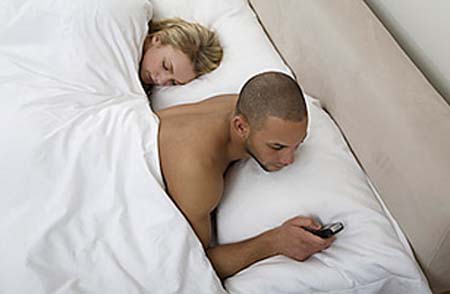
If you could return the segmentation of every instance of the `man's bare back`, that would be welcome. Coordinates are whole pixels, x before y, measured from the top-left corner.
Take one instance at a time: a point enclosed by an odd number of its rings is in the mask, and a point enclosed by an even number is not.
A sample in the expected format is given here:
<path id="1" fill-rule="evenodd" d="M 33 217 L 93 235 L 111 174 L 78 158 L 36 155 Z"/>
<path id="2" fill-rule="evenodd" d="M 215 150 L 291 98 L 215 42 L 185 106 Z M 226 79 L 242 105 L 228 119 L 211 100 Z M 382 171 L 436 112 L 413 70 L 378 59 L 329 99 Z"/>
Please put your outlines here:
<path id="1" fill-rule="evenodd" d="M 222 278 L 230 276 L 257 261 L 272 256 L 281 254 L 301 261 L 331 245 L 335 238 L 323 239 L 312 234 L 302 228 L 306 227 L 317 229 L 321 227 L 313 219 L 305 217 L 295 217 L 276 227 L 250 239 L 236 243 L 209 247 L 211 236 L 211 215 L 219 203 L 223 194 L 224 174 L 231 163 L 252 156 L 266 171 L 276 171 L 293 162 L 295 151 L 306 136 L 307 117 L 297 120 L 286 119 L 266 114 L 260 127 L 255 123 L 250 123 L 245 114 L 238 113 L 237 101 L 245 101 L 242 96 L 233 95 L 219 96 L 197 103 L 177 106 L 163 110 L 157 113 L 160 119 L 159 148 L 161 168 L 168 193 L 188 220 L 202 244 L 218 275 Z M 275 73 L 275 80 L 280 74 Z M 297 94 L 292 99 L 298 99 Z M 269 104 L 274 102 L 268 99 Z"/>
<path id="2" fill-rule="evenodd" d="M 222 175 L 229 163 L 227 157 L 223 156 L 226 144 L 229 140 L 229 128 L 230 118 L 233 113 L 237 99 L 237 95 L 225 95 L 208 99 L 197 103 L 175 106 L 161 111 L 157 113 L 160 119 L 160 135 L 159 140 L 161 153 L 160 153 L 162 164 L 165 169 L 164 173 L 168 178 L 172 178 L 173 165 L 177 167 L 185 161 L 189 161 L 195 158 L 195 164 L 202 165 L 212 165 Z"/>
<path id="3" fill-rule="evenodd" d="M 229 138 L 229 119 L 233 112 L 237 98 L 236 94 L 212 98 L 198 103 L 172 107 L 157 113 L 160 118 L 159 144 L 161 168 L 168 192 L 182 211 L 191 222 L 204 246 L 208 246 L 211 229 L 209 225 L 204 224 L 209 221 L 209 215 L 219 202 L 223 191 L 223 175 L 230 162 L 229 158 L 225 152 Z M 194 223 L 201 223 L 196 229 Z M 199 200 L 198 195 L 205 195 Z"/>

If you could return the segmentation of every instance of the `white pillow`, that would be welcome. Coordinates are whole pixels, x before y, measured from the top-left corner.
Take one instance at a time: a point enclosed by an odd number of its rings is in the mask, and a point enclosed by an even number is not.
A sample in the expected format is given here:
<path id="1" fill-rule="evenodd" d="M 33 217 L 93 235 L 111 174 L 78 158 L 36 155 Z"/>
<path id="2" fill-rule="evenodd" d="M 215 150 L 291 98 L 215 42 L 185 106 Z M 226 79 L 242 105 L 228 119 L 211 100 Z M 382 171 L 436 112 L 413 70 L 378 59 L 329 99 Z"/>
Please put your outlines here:
<path id="1" fill-rule="evenodd" d="M 224 55 L 222 63 L 218 69 L 197 79 L 186 85 L 182 86 L 156 88 L 151 96 L 152 107 L 155 111 L 175 105 L 184 103 L 197 101 L 220 94 L 238 93 L 246 80 L 258 73 L 269 70 L 276 70 L 290 74 L 289 70 L 282 61 L 259 24 L 255 15 L 245 0 L 229 0 L 225 1 L 209 0 L 153 0 L 155 19 L 176 16 L 191 21 L 198 22 L 214 31 L 216 31 L 224 48 Z"/>
<path id="2" fill-rule="evenodd" d="M 321 253 L 314 255 L 304 262 L 298 262 L 283 256 L 274 257 L 257 263 L 226 280 L 225 285 L 229 293 L 416 293 L 429 293 L 428 287 L 414 261 L 404 248 L 368 184 L 365 176 L 354 159 L 336 126 L 318 104 L 308 98 L 310 113 L 310 131 L 307 139 L 297 152 L 294 164 L 278 172 L 268 173 L 261 169 L 254 160 L 242 161 L 232 168 L 226 179 L 224 197 L 217 211 L 217 231 L 219 244 L 235 242 L 257 235 L 266 230 L 278 226 L 284 221 L 297 215 L 311 216 L 317 218 L 324 224 L 339 221 L 344 222 L 345 229 L 337 235 L 337 239 L 331 247 Z"/>

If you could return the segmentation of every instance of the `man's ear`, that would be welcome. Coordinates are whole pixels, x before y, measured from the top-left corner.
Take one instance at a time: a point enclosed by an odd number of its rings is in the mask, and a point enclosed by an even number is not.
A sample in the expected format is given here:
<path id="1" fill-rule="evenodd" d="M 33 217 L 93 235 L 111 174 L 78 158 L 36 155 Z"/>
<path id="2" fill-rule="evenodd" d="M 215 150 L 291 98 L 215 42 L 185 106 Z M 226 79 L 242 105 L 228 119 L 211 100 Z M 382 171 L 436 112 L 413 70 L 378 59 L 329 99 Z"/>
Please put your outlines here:
<path id="1" fill-rule="evenodd" d="M 233 131 L 238 135 L 238 137 L 244 140 L 249 136 L 250 131 L 250 127 L 247 120 L 241 115 L 234 115 L 231 121 Z"/>

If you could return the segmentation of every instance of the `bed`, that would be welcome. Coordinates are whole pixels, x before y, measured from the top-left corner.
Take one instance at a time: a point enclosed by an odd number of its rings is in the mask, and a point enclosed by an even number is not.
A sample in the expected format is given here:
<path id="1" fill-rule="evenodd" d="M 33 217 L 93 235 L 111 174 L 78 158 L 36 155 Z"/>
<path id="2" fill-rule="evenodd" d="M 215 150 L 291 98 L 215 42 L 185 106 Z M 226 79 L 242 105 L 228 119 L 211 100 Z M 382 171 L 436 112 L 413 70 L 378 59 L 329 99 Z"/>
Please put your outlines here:
<path id="1" fill-rule="evenodd" d="M 387 189 L 379 171 L 370 169 L 371 162 L 365 150 L 372 141 L 361 131 L 359 121 L 352 120 L 342 103 L 354 111 L 359 108 L 349 85 L 333 84 L 333 69 L 318 61 L 342 60 L 342 56 L 327 55 L 310 30 L 305 30 L 304 46 L 297 47 L 295 29 L 291 38 L 272 30 L 286 25 L 279 16 L 304 9 L 327 20 L 334 6 L 315 1 L 251 1 L 277 47 L 273 46 L 246 0 L 146 0 L 52 1 L 7 0 L 0 3 L 0 91 L 1 101 L 0 129 L 1 202 L 0 209 L 0 293 L 431 293 L 424 271 L 433 273 L 434 264 L 418 264 L 409 241 L 421 261 L 427 242 L 419 243 L 398 204 L 391 196 L 398 188 Z M 301 263 L 279 256 L 259 262 L 222 282 L 215 273 L 192 229 L 165 192 L 160 172 L 157 141 L 158 123 L 156 111 L 174 105 L 193 102 L 220 94 L 237 93 L 246 80 L 255 74 L 270 70 L 280 71 L 295 76 L 306 92 L 311 121 L 307 140 L 297 153 L 295 164 L 277 173 L 264 173 L 251 160 L 241 162 L 228 173 L 223 201 L 216 211 L 216 242 L 223 243 L 238 241 L 277 225 L 291 216 L 301 214 L 315 217 L 324 223 L 340 220 L 346 225 L 331 248 Z M 199 22 L 217 31 L 224 46 L 224 61 L 217 70 L 183 86 L 155 89 L 149 104 L 138 78 L 138 65 L 149 19 L 176 16 Z M 361 2 L 346 1 L 355 18 L 374 18 Z M 439 216 L 444 226 L 439 239 L 444 241 L 434 252 L 441 262 L 449 261 L 445 252 L 445 217 Z M 441 270 L 431 284 L 438 291 L 449 289 Z M 326 23 L 316 20 L 317 31 L 335 32 Z M 305 11 L 305 28 L 314 23 Z M 358 90 L 371 89 L 371 84 L 360 83 Z M 357 51 L 348 50 L 346 57 L 359 56 Z M 448 119 L 448 111 L 443 110 L 439 114 Z M 448 173 L 448 165 L 437 165 Z"/>

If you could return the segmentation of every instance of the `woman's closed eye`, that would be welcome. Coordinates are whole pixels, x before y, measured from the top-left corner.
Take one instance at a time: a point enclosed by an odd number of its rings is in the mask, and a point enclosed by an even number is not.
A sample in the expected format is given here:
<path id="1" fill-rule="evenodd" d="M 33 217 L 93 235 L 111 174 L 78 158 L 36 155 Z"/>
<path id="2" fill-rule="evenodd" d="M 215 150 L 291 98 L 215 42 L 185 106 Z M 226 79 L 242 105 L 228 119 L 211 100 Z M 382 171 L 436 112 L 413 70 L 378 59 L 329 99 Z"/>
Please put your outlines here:
<path id="1" fill-rule="evenodd" d="M 168 62 L 165 58 L 162 63 L 162 66 L 164 70 L 169 72 L 172 73 L 173 73 L 173 69 L 171 64 L 172 63 Z"/>
<path id="2" fill-rule="evenodd" d="M 169 71 L 169 68 L 165 60 L 162 62 L 162 66 L 165 71 Z"/>

